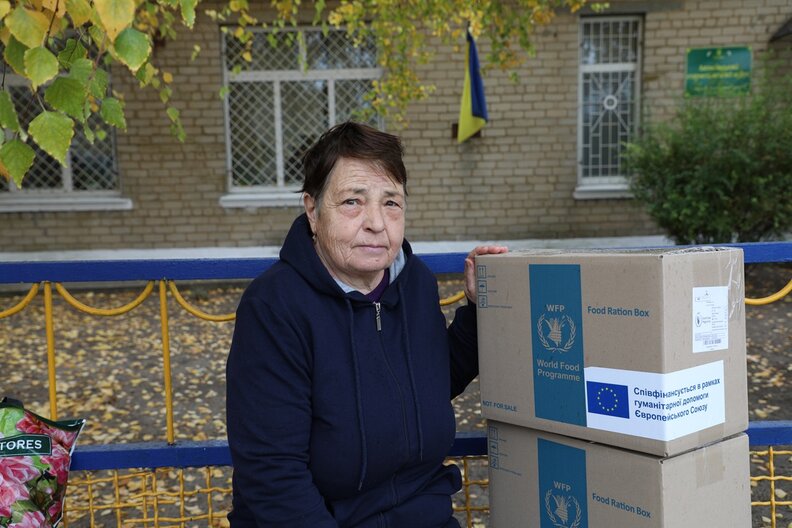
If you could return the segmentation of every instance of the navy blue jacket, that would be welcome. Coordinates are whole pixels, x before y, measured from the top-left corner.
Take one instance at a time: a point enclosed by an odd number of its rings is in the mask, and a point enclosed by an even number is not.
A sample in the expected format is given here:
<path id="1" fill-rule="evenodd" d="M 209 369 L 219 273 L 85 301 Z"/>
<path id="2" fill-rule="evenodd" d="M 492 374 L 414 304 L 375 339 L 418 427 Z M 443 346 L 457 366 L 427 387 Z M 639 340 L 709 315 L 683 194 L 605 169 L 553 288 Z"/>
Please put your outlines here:
<path id="1" fill-rule="evenodd" d="M 322 264 L 314 249 L 307 220 L 304 214 L 293 223 L 276 264 L 252 282 L 240 301 L 227 369 L 227 414 L 228 438 L 234 467 L 232 528 L 262 527 L 317 528 L 434 528 L 459 526 L 452 516 L 450 496 L 462 487 L 459 469 L 442 464 L 454 440 L 455 422 L 451 401 L 478 373 L 475 306 L 458 308 L 453 324 L 447 329 L 440 307 L 435 276 L 404 242 L 405 266 L 383 293 L 379 303 L 374 303 L 358 292 L 344 293 Z"/>

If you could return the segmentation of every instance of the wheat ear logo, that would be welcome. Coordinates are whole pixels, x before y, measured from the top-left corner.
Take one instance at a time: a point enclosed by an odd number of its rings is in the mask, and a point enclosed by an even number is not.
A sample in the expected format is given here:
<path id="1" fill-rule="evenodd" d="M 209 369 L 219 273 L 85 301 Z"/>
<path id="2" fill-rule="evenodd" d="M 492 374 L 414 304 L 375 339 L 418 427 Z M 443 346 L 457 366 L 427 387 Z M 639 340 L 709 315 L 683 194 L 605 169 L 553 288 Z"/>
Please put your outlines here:
<path id="1" fill-rule="evenodd" d="M 559 316 L 552 316 L 548 317 L 546 313 L 541 315 L 537 322 L 537 331 L 538 337 L 543 346 L 549 351 L 554 352 L 566 352 L 570 350 L 574 344 L 576 333 L 576 326 L 571 317 L 567 315 Z"/>
<path id="2" fill-rule="evenodd" d="M 554 494 L 552 489 L 545 494 L 545 507 L 549 518 L 553 524 L 554 528 L 578 528 L 580 525 L 582 513 L 580 505 L 574 496 L 562 494 Z"/>

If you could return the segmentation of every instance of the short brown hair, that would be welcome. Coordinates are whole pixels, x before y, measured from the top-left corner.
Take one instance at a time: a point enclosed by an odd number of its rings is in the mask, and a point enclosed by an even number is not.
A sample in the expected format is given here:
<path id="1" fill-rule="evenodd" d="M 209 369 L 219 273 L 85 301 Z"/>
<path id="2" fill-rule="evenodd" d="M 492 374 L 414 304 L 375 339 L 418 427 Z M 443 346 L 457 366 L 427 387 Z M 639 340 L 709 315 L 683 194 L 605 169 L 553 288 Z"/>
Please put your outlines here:
<path id="1" fill-rule="evenodd" d="M 319 203 L 326 185 L 327 180 L 339 159 L 346 158 L 369 161 L 383 170 L 397 183 L 402 185 L 406 195 L 406 169 L 403 162 L 403 148 L 399 137 L 364 124 L 348 121 L 334 126 L 321 135 L 315 144 L 307 150 L 302 159 L 303 165 L 304 181 L 301 191 L 313 197 Z"/>

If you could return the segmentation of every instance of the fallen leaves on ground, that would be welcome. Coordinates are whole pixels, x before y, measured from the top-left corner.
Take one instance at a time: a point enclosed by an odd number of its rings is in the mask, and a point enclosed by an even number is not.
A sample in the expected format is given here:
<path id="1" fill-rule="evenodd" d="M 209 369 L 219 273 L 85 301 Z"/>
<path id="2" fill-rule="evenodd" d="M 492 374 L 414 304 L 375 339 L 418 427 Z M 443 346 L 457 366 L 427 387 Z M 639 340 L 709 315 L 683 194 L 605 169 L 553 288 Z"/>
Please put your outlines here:
<path id="1" fill-rule="evenodd" d="M 58 417 L 84 417 L 88 421 L 78 445 L 138 442 L 166 439 L 165 384 L 158 295 L 151 295 L 143 304 L 123 316 L 107 317 L 82 314 L 53 294 Z M 168 295 L 173 411 L 176 441 L 225 439 L 224 388 L 225 363 L 234 322 L 219 323 L 204 321 L 186 312 Z M 792 391 L 788 390 L 792 336 L 792 295 L 768 306 L 746 306 L 748 381 L 751 420 L 792 420 Z M 24 401 L 32 411 L 49 416 L 47 353 L 43 301 L 41 292 L 21 313 L 0 320 L 0 370 L 3 376 L 2 393 Z M 186 300 L 210 315 L 233 312 L 245 286 L 238 283 L 230 285 L 179 285 Z M 785 284 L 792 275 L 792 266 L 766 265 L 745 275 L 748 296 L 766 296 Z M 459 430 L 483 430 L 485 423 L 481 417 L 478 386 L 476 381 L 454 402 Z M 130 288 L 71 292 L 80 301 L 96 308 L 120 307 L 134 299 L 145 285 L 141 283 Z M 441 299 L 462 290 L 460 277 L 443 277 L 440 284 Z M 767 500 L 770 490 L 766 482 L 751 482 L 753 500 Z M 768 474 L 767 457 L 751 456 L 752 475 Z M 0 311 L 15 305 L 25 294 L 0 294 Z M 776 474 L 792 475 L 792 459 L 776 458 Z M 486 479 L 486 464 L 473 465 L 470 479 Z M 187 485 L 201 487 L 204 478 L 188 472 L 183 476 Z M 218 485 L 230 486 L 230 471 L 219 470 Z M 143 486 L 142 481 L 129 480 L 125 485 L 125 494 Z M 486 515 L 474 515 L 473 524 L 486 523 Z M 486 488 L 473 493 L 486 504 Z M 458 305 L 442 309 L 449 319 Z M 766 513 L 755 508 L 754 521 Z M 70 498 L 79 503 L 79 495 Z"/>

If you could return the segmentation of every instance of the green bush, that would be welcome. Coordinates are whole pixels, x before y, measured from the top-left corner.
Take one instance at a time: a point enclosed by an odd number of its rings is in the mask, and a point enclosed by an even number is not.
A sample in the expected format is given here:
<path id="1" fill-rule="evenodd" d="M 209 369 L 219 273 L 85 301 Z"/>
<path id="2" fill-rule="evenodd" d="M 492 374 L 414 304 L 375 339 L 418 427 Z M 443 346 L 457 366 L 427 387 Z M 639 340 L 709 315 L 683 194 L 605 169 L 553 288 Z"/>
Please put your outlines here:
<path id="1" fill-rule="evenodd" d="M 792 90 L 792 77 L 765 76 L 754 83 L 753 95 L 720 99 L 688 98 L 670 121 L 646 128 L 641 137 L 626 147 L 625 162 L 632 175 L 631 188 L 636 199 L 645 204 L 651 217 L 679 244 L 698 244 L 759 241 L 782 237 L 792 229 Z"/>

